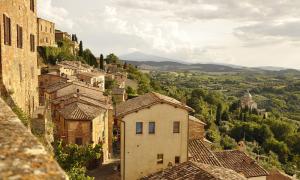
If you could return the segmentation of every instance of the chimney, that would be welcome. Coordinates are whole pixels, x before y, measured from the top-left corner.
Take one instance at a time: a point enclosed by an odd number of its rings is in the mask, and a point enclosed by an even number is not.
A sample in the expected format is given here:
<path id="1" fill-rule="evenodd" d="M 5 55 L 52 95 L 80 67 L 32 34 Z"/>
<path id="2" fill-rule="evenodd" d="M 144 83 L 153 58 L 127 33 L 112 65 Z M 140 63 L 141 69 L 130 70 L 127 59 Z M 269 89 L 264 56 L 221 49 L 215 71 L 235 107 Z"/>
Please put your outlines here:
<path id="1" fill-rule="evenodd" d="M 238 144 L 238 150 L 244 152 L 246 152 L 246 145 L 244 141 L 239 141 Z"/>

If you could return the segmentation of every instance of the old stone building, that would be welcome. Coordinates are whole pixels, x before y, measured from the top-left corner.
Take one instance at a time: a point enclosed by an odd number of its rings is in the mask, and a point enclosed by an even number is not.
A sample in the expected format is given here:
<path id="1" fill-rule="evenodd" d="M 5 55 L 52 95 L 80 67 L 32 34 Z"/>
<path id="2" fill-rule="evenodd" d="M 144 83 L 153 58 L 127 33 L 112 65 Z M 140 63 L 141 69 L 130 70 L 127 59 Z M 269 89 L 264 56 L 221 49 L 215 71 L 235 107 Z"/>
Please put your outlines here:
<path id="1" fill-rule="evenodd" d="M 56 128 L 55 133 L 56 139 L 62 139 L 65 143 L 69 144 L 73 144 L 84 145 L 91 144 L 95 145 L 98 144 L 102 144 L 103 149 L 104 161 L 110 158 L 110 155 L 112 151 L 112 131 L 113 119 L 111 115 L 112 111 L 112 107 L 108 102 L 101 99 L 92 98 L 83 94 L 77 93 L 72 93 L 52 100 L 50 104 L 52 114 L 52 118 Z"/>
<path id="2" fill-rule="evenodd" d="M 69 80 L 67 78 L 59 75 L 58 73 L 53 72 L 51 73 L 50 73 L 39 75 L 38 79 L 39 81 L 39 101 L 40 105 L 45 105 L 44 93 L 45 93 L 46 88 L 54 84 L 61 83 L 65 83 Z"/>
<path id="3" fill-rule="evenodd" d="M 252 96 L 248 90 L 241 99 L 241 108 L 243 109 L 247 108 L 251 110 L 257 109 L 257 103 L 254 101 Z"/>
<path id="4" fill-rule="evenodd" d="M 76 75 L 78 79 L 78 80 L 84 82 L 93 86 L 94 87 L 98 87 L 101 91 L 105 91 L 105 74 L 100 72 L 80 72 Z"/>
<path id="5" fill-rule="evenodd" d="M 71 35 L 66 32 L 63 32 L 59 30 L 55 30 L 55 41 L 57 42 L 62 41 L 66 39 L 71 41 Z"/>
<path id="6" fill-rule="evenodd" d="M 52 22 L 41 18 L 37 18 L 37 26 L 38 46 L 54 46 L 56 45 L 55 40 L 55 23 Z"/>
<path id="7" fill-rule="evenodd" d="M 197 139 L 204 140 L 205 138 L 205 128 L 204 128 L 206 124 L 200 120 L 195 117 L 190 115 L 189 118 L 189 139 L 192 140 Z"/>
<path id="8" fill-rule="evenodd" d="M 38 105 L 38 81 L 37 58 L 37 52 L 36 48 L 37 42 L 37 29 L 36 0 L 2 0 L 0 3 L 0 76 L 0 83 L 3 91 L 7 91 L 11 96 L 15 103 L 31 116 Z"/>

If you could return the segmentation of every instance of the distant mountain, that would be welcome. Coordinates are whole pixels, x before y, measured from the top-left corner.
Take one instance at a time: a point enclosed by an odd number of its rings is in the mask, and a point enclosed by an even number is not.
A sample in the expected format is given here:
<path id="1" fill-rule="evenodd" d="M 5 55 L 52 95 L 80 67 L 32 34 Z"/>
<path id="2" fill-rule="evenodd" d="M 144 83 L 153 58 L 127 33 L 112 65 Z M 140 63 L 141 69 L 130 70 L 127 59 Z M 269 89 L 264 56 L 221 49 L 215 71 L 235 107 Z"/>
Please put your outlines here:
<path id="1" fill-rule="evenodd" d="M 203 63 L 192 64 L 184 63 L 179 60 L 176 60 L 157 56 L 146 54 L 139 52 L 134 52 L 129 54 L 120 56 L 120 59 L 127 62 L 127 63 L 135 65 L 142 69 L 148 70 L 169 71 L 187 71 L 210 72 L 233 72 L 252 71 L 250 72 L 257 71 L 281 71 L 288 70 L 287 68 L 275 67 L 271 66 L 253 67 L 253 68 L 235 65 L 229 64 Z"/>
<path id="2" fill-rule="evenodd" d="M 126 60 L 133 61 L 153 61 L 158 62 L 167 61 L 174 62 L 178 62 L 178 60 L 171 59 L 157 56 L 147 54 L 139 52 L 134 52 L 129 54 L 123 55 L 122 56 L 121 54 L 120 59 L 126 61 Z"/>
<path id="3" fill-rule="evenodd" d="M 243 71 L 243 69 L 230 67 L 229 66 L 213 64 L 186 64 L 177 62 L 167 61 L 160 62 L 154 61 L 131 61 L 125 60 L 129 64 L 135 65 L 142 69 L 149 70 L 169 71 L 190 71 L 209 72 L 238 72 Z"/>
<path id="4" fill-rule="evenodd" d="M 287 70 L 288 68 L 277 67 L 271 66 L 263 66 L 259 67 L 255 67 L 258 69 L 266 70 L 271 71 L 276 71 Z"/>

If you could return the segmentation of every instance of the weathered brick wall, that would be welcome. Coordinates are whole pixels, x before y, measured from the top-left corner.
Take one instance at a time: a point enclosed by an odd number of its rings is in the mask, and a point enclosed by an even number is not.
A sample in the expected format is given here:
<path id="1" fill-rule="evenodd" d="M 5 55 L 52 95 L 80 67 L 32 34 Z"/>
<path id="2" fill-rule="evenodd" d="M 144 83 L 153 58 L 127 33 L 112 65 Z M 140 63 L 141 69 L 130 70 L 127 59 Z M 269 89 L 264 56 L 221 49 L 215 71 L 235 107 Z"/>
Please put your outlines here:
<path id="1" fill-rule="evenodd" d="M 40 105 L 44 105 L 45 104 L 45 100 L 44 96 L 45 88 L 51 85 L 61 82 L 67 82 L 68 79 L 60 76 L 59 75 L 45 74 L 44 75 L 40 75 L 38 76 L 39 86 L 39 101 Z"/>
<path id="2" fill-rule="evenodd" d="M 202 124 L 198 122 L 190 120 L 189 123 L 189 138 L 190 140 L 195 139 L 203 139 L 205 137 L 205 133 L 204 124 Z"/>
<path id="3" fill-rule="evenodd" d="M 35 45 L 37 44 L 36 13 L 36 0 L 35 1 L 35 8 L 34 12 L 30 10 L 30 0 L 0 0 L 0 24 L 1 32 L 0 36 L 1 42 L 1 65 L 2 82 L 6 90 L 12 94 L 12 97 L 16 104 L 29 114 L 31 114 L 38 105 L 38 81 L 37 77 L 38 73 L 37 64 L 37 56 L 36 47 L 34 52 L 30 52 L 30 34 L 34 35 L 35 39 Z M 3 13 L 11 19 L 11 45 L 4 45 L 3 17 Z M 17 24 L 23 28 L 23 48 L 17 48 Z"/>
<path id="4" fill-rule="evenodd" d="M 11 110 L 4 102 L 0 97 L 0 100 L 0 166 L 0 179 L 58 179 L 56 180 L 64 179 L 68 179 L 64 171 L 60 168 L 58 164 L 54 159 L 28 130 Z"/>

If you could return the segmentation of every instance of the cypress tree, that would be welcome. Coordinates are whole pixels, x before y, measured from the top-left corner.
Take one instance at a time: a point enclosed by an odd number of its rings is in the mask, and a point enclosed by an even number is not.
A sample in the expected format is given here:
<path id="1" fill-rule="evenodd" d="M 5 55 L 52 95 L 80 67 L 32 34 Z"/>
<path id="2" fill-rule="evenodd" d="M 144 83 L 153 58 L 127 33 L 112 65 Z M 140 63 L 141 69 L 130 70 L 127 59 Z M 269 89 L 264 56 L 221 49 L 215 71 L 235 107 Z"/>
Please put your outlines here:
<path id="1" fill-rule="evenodd" d="M 221 124 L 222 116 L 222 104 L 219 103 L 217 107 L 216 115 L 216 119 L 217 125 L 220 125 Z"/>
<path id="2" fill-rule="evenodd" d="M 80 41 L 79 48 L 79 56 L 82 56 L 83 54 L 83 45 L 82 41 Z"/>
<path id="3" fill-rule="evenodd" d="M 101 54 L 100 57 L 100 69 L 104 70 L 104 61 L 103 54 Z"/>

